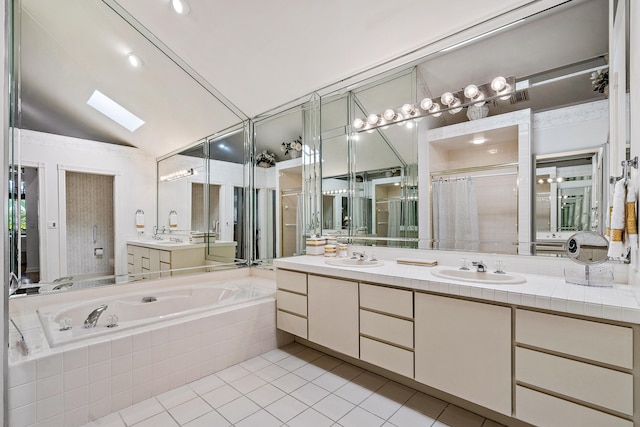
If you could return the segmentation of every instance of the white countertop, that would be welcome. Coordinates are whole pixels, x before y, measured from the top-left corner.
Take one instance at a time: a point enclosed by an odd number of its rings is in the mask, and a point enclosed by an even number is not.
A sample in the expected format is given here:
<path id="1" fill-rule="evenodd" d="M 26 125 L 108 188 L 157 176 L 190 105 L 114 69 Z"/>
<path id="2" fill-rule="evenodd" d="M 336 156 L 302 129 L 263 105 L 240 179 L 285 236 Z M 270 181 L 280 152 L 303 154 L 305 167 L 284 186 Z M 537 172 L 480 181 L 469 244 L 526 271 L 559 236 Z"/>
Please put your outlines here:
<path id="1" fill-rule="evenodd" d="M 430 270 L 435 267 L 418 266 L 398 264 L 393 260 L 384 260 L 384 266 L 363 268 L 355 267 L 332 266 L 325 263 L 326 258 L 322 256 L 299 256 L 274 260 L 274 265 L 279 268 L 394 286 L 405 288 L 480 299 L 484 300 L 587 316 L 604 319 L 640 324 L 640 304 L 631 285 L 617 284 L 612 287 L 602 287 L 584 286 L 567 283 L 560 277 L 517 273 L 527 279 L 527 283 L 510 285 L 504 284 L 499 285 L 467 282 L 440 278 L 433 275 Z"/>
<path id="2" fill-rule="evenodd" d="M 126 244 L 131 245 L 140 246 L 153 249 L 165 250 L 167 251 L 182 250 L 198 248 L 205 248 L 206 244 L 204 243 L 198 243 L 194 244 L 187 242 L 176 242 L 168 240 L 128 240 Z"/>

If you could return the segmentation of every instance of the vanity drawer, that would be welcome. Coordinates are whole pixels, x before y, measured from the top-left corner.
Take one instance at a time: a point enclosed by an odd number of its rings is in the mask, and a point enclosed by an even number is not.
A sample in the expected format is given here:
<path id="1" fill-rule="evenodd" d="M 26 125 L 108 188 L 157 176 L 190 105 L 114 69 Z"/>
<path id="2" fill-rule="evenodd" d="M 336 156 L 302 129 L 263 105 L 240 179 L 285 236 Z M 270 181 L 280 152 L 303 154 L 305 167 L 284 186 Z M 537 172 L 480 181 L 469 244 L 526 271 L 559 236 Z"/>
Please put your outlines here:
<path id="1" fill-rule="evenodd" d="M 307 295 L 307 275 L 304 273 L 295 272 L 286 270 L 277 269 L 276 274 L 276 278 L 277 288 L 297 293 Z"/>
<path id="2" fill-rule="evenodd" d="M 516 309 L 516 342 L 563 353 L 625 368 L 632 369 L 633 365 L 633 333 L 632 328 L 541 313 L 520 309 Z"/>
<path id="3" fill-rule="evenodd" d="M 145 270 L 149 271 L 150 269 L 150 259 L 148 258 L 143 257 L 141 260 L 141 264 L 144 271 Z"/>
<path id="4" fill-rule="evenodd" d="M 135 264 L 134 263 L 134 258 L 133 254 L 129 253 L 127 255 L 127 263 L 131 265 Z"/>
<path id="5" fill-rule="evenodd" d="M 307 297 L 303 295 L 293 293 L 279 289 L 277 291 L 277 306 L 279 310 L 282 310 L 303 316 L 307 317 Z"/>
<path id="6" fill-rule="evenodd" d="M 361 336 L 360 339 L 360 359 L 393 372 L 400 374 L 407 377 L 413 378 L 414 374 L 414 353 L 410 351 Z"/>
<path id="7" fill-rule="evenodd" d="M 522 348 L 516 348 L 516 380 L 540 388 L 629 415 L 633 415 L 633 375 L 569 359 Z"/>
<path id="8" fill-rule="evenodd" d="M 592 427 L 633 427 L 633 422 L 593 409 L 571 402 L 538 392 L 521 386 L 516 386 L 516 403 L 515 414 L 516 418 L 536 426 L 545 427 L 564 427 L 569 426 Z"/>
<path id="9" fill-rule="evenodd" d="M 414 337 L 413 322 L 361 309 L 360 312 L 360 333 L 365 335 L 405 347 L 413 349 L 414 345 L 413 338 Z"/>
<path id="10" fill-rule="evenodd" d="M 307 319 L 296 315 L 277 310 L 277 328 L 303 338 L 307 339 Z"/>
<path id="11" fill-rule="evenodd" d="M 405 290 L 390 288 L 379 286 L 360 283 L 360 307 L 408 318 L 413 318 L 413 292 Z"/>
<path id="12" fill-rule="evenodd" d="M 171 262 L 171 252 L 169 251 L 165 251 L 161 250 L 160 252 L 159 250 L 159 258 L 161 263 L 166 263 L 170 264 Z"/>

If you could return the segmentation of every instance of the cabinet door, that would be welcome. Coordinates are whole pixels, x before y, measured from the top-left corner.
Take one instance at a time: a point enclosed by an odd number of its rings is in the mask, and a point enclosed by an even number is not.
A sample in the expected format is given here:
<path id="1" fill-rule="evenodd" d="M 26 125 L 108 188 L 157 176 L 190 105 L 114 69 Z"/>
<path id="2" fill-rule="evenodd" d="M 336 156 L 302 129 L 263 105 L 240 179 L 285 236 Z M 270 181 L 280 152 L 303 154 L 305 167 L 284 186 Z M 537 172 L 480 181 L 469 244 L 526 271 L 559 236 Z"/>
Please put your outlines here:
<path id="1" fill-rule="evenodd" d="M 359 322 L 358 284 L 354 282 L 308 275 L 308 330 L 309 340 L 354 358 L 359 358 Z"/>
<path id="2" fill-rule="evenodd" d="M 415 379 L 420 382 L 509 416 L 512 412 L 511 393 L 511 308 L 426 294 L 416 293 L 415 298 Z"/>

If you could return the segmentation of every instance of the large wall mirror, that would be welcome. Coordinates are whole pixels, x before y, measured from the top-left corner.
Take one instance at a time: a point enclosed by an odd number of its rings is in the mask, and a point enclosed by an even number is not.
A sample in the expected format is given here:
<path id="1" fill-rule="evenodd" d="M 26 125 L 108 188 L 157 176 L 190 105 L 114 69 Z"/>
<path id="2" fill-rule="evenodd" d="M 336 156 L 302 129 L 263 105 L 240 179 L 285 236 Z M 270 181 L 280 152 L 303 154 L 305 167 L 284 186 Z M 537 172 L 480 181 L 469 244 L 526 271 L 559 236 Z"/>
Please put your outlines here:
<path id="1" fill-rule="evenodd" d="M 567 181 L 553 188 L 568 202 L 556 206 L 560 228 L 569 227 L 603 232 L 602 207 L 607 203 L 608 179 L 604 176 L 608 165 L 609 121 L 608 79 L 609 61 L 609 3 L 596 0 L 570 1 L 506 26 L 490 34 L 439 51 L 397 72 L 365 82 L 351 91 L 326 95 L 322 102 L 322 196 L 323 230 L 353 243 L 452 250 L 465 250 L 512 254 L 554 254 L 544 233 L 550 212 L 543 219 L 542 194 L 534 179 L 549 166 L 557 178 L 565 175 Z M 580 178 L 573 155 L 580 155 L 590 178 Z M 428 98 L 440 110 L 422 108 L 419 103 Z M 589 220 L 574 221 L 587 215 Z"/>
<path id="2" fill-rule="evenodd" d="M 144 29 L 133 27 L 132 20 L 109 0 L 15 0 L 15 88 L 20 106 L 14 113 L 15 159 L 11 230 L 12 270 L 23 284 L 23 291 L 70 289 L 145 278 L 167 273 L 166 269 L 187 269 L 197 266 L 246 260 L 246 228 L 247 142 L 243 115 L 225 104 L 223 97 L 191 74 L 146 37 Z M 172 252 L 182 243 L 202 246 L 188 261 L 175 263 L 158 260 L 154 256 Z M 199 171 L 194 177 L 158 184 L 159 175 L 172 174 L 173 163 L 184 163 L 185 168 Z M 166 239 L 152 256 L 130 251 L 128 241 Z M 99 109 L 114 102 L 132 113 L 131 121 L 119 123 Z M 174 189 L 185 185 L 170 202 L 166 200 L 172 184 Z M 177 224 L 169 223 L 171 211 L 176 211 Z M 202 141 L 199 149 L 185 150 L 197 141 Z M 180 153 L 157 162 L 158 157 L 171 153 Z M 200 243 L 211 238 L 211 247 Z"/>

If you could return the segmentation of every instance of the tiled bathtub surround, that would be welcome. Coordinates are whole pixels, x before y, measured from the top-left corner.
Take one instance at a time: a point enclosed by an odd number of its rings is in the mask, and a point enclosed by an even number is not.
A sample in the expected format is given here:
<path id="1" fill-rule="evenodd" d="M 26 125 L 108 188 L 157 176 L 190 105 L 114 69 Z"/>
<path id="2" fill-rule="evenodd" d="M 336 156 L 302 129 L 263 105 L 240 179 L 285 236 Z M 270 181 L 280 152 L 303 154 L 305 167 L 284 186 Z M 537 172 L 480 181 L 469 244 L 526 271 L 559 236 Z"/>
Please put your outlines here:
<path id="1" fill-rule="evenodd" d="M 8 375 L 9 423 L 12 427 L 31 426 L 78 426 L 201 378 L 268 351 L 277 347 L 277 334 L 275 326 L 275 300 L 270 298 L 260 301 L 227 308 L 220 312 L 206 313 L 127 332 L 118 333 L 108 337 L 52 350 L 38 347 L 37 342 L 45 341 L 43 337 L 29 340 L 34 344 L 35 352 L 27 358 L 17 356 L 14 348 Z M 265 284 L 271 284 L 272 280 L 264 280 Z M 34 327 L 30 327 L 30 333 L 34 335 Z"/>

